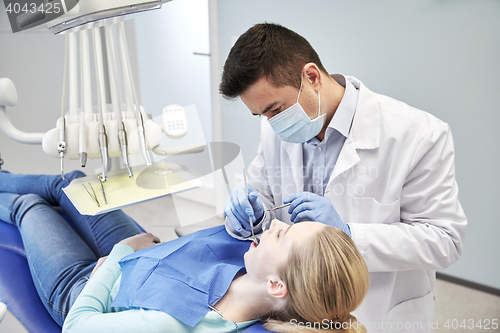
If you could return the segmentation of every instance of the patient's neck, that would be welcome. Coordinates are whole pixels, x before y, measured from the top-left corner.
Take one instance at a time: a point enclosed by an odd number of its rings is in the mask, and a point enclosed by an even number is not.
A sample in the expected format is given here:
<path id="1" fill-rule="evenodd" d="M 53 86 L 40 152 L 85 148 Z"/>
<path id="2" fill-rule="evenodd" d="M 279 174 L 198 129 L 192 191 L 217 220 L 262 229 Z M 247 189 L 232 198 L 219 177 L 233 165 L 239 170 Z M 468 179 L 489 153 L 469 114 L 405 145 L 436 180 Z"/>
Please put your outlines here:
<path id="1" fill-rule="evenodd" d="M 242 322 L 257 319 L 267 314 L 271 311 L 272 307 L 269 301 L 269 296 L 266 292 L 265 286 L 259 285 L 247 277 L 246 273 L 235 277 L 228 290 L 220 300 L 213 306 L 220 311 L 225 319 L 236 322 Z"/>

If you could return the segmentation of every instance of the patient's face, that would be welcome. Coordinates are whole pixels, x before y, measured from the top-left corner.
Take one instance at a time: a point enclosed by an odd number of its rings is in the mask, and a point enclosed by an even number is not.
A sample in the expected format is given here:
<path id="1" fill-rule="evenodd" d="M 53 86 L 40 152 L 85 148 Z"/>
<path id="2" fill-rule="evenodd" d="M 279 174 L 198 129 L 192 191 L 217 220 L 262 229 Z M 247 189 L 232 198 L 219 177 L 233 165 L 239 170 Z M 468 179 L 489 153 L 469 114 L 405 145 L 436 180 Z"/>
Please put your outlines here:
<path id="1" fill-rule="evenodd" d="M 301 246 L 306 246 L 311 241 L 311 237 L 325 228 L 325 225 L 317 222 L 303 222 L 290 225 L 275 219 L 273 220 L 270 228 L 264 232 L 257 247 L 253 243 L 244 256 L 247 273 L 259 279 L 262 278 L 266 279 L 270 275 L 276 275 L 277 269 L 285 263 L 292 250 L 292 245 L 295 250 L 300 250 Z"/>

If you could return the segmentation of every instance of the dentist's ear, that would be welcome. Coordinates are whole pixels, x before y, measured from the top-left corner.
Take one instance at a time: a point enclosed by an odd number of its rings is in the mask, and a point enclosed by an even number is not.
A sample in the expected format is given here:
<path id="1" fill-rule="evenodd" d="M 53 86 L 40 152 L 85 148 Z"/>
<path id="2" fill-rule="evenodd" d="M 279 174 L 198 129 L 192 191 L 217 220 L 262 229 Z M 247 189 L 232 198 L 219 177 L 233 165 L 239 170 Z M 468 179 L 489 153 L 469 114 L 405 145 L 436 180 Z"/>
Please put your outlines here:
<path id="1" fill-rule="evenodd" d="M 318 66 L 314 63 L 307 63 L 303 68 L 303 72 L 304 78 L 312 87 L 315 91 L 319 91 L 321 89 L 322 81 L 322 75 L 321 71 Z"/>
<path id="2" fill-rule="evenodd" d="M 269 295 L 275 298 L 284 300 L 287 296 L 288 295 L 288 291 L 286 286 L 283 282 L 282 280 L 275 276 L 271 276 L 268 281 L 266 288 Z"/>

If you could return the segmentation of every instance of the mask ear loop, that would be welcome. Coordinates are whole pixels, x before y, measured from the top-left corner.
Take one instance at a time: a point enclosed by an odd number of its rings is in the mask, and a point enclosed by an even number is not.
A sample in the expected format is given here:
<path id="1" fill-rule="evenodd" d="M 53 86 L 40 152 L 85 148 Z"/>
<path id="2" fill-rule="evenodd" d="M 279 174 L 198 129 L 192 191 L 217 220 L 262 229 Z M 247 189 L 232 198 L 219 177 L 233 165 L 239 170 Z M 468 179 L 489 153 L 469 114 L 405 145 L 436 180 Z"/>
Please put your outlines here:
<path id="1" fill-rule="evenodd" d="M 301 91 L 303 84 L 303 73 L 301 73 L 301 82 L 299 90 L 299 95 L 298 93 L 297 102 L 295 103 L 299 103 L 299 99 L 301 92 Z"/>
<path id="2" fill-rule="evenodd" d="M 320 93 L 318 89 L 318 101 L 319 105 L 318 110 L 318 114 L 317 118 L 318 117 L 320 116 L 321 102 L 320 97 Z"/>
<path id="3" fill-rule="evenodd" d="M 301 82 L 299 90 L 299 93 L 297 99 L 297 103 L 299 103 L 299 100 L 303 84 L 303 73 L 301 73 Z M 320 115 L 321 105 L 320 93 L 318 89 L 318 101 L 319 105 L 318 109 L 318 113 L 317 117 L 321 116 Z"/>

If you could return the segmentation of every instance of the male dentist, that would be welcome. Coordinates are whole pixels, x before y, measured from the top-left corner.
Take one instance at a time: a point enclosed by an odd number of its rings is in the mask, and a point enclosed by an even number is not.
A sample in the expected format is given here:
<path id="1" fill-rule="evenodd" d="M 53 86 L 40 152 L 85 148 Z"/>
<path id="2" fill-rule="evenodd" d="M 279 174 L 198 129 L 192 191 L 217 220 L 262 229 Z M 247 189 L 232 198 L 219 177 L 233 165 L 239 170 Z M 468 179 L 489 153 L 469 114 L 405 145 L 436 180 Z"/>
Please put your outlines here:
<path id="1" fill-rule="evenodd" d="M 228 232 L 237 238 L 248 239 L 250 235 L 249 216 L 256 222 L 254 230 L 259 234 L 268 228 L 273 218 L 290 222 L 318 221 L 341 229 L 351 237 L 363 255 L 370 273 L 370 289 L 362 304 L 354 313 L 370 332 L 429 332 L 434 313 L 435 287 L 435 270 L 447 267 L 460 258 L 467 221 L 458 199 L 458 188 L 455 180 L 454 147 L 449 126 L 434 116 L 386 96 L 371 92 L 359 79 L 339 74 L 329 75 L 315 51 L 303 37 L 280 25 L 266 23 L 253 26 L 238 38 L 225 63 L 220 88 L 221 94 L 230 99 L 239 97 L 254 115 L 261 116 L 261 141 L 257 156 L 249 166 L 249 201 L 242 186 L 234 189 L 224 207 Z M 283 203 L 291 203 L 290 207 L 264 212 Z"/>

